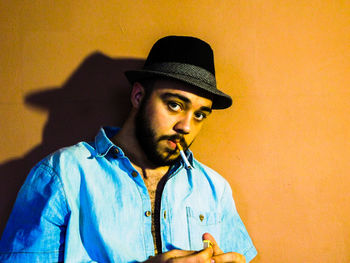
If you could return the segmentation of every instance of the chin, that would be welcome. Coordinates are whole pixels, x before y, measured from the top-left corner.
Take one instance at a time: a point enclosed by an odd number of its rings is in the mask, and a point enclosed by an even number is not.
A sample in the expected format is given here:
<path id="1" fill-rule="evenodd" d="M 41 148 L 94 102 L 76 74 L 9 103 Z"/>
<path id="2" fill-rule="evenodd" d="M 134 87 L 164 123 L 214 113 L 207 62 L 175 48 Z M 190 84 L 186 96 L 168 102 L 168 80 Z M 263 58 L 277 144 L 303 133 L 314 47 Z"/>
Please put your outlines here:
<path id="1" fill-rule="evenodd" d="M 152 156 L 151 160 L 150 160 L 154 165 L 159 166 L 170 166 L 176 162 L 178 160 L 179 156 L 179 155 L 174 156 L 172 153 L 170 157 L 169 154 L 166 154 L 162 153 L 164 154 L 159 154 Z"/>

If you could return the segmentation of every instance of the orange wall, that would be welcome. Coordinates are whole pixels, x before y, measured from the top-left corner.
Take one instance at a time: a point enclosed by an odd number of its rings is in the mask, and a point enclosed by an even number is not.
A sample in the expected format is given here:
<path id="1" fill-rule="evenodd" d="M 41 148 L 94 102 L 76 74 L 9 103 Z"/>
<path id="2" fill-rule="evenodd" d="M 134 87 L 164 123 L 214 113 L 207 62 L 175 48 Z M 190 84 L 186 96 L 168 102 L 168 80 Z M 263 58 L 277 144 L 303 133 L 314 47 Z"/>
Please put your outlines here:
<path id="1" fill-rule="evenodd" d="M 128 104 L 121 104 L 121 99 L 126 97 L 125 88 L 119 98 L 119 111 L 113 111 L 113 102 L 104 103 L 108 98 L 108 91 L 103 90 L 103 97 L 98 97 L 92 88 L 127 85 L 120 72 L 122 68 L 140 64 L 130 58 L 144 58 L 156 38 L 170 34 L 196 35 L 211 43 L 215 52 L 219 87 L 233 96 L 235 105 L 229 110 L 215 113 L 192 148 L 198 158 L 218 171 L 228 179 L 233 189 L 238 209 L 259 252 L 256 263 L 305 262 L 350 262 L 350 196 L 349 192 L 350 144 L 350 6 L 348 1 L 334 0 L 284 1 L 240 0 L 154 1 L 147 0 L 121 1 L 0 1 L 0 144 L 1 230 L 19 186 L 23 181 L 28 168 L 55 147 L 91 136 L 101 122 L 120 123 L 126 113 Z M 28 102 L 28 95 L 39 90 L 49 107 L 39 108 Z M 54 95 L 49 96 L 44 92 L 55 88 L 68 91 L 66 96 Z M 98 66 L 80 64 L 88 58 Z M 79 95 L 85 93 L 85 86 L 91 94 L 81 100 Z M 104 53 L 97 56 L 89 56 L 96 50 Z M 100 69 L 99 75 L 92 77 L 90 73 Z M 114 65 L 109 58 L 119 59 Z M 120 73 L 113 75 L 114 69 Z"/>

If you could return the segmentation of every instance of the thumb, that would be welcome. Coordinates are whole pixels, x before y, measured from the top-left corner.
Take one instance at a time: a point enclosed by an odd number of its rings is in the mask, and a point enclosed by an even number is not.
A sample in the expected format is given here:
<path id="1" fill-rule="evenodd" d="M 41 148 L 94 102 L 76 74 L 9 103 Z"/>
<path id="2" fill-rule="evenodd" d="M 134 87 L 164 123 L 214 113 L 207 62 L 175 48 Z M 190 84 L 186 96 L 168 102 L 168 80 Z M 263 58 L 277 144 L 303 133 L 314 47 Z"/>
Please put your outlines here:
<path id="1" fill-rule="evenodd" d="M 214 255 L 218 255 L 223 254 L 223 252 L 220 248 L 213 236 L 209 233 L 204 233 L 202 236 L 202 240 L 209 240 L 212 244 L 213 251 Z"/>

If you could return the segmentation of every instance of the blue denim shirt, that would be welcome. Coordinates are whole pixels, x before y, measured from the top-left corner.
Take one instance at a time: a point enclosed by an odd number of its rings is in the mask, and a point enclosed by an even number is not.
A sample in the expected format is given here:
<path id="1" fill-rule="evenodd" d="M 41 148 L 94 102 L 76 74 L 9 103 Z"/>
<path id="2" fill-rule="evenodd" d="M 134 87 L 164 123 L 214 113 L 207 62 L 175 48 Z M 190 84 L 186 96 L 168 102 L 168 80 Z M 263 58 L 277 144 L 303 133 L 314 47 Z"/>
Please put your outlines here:
<path id="1" fill-rule="evenodd" d="M 151 230 L 151 217 L 147 211 L 151 211 L 151 201 L 146 187 L 141 176 L 133 167 L 121 149 L 112 143 L 109 139 L 117 132 L 119 128 L 106 128 L 100 130 L 93 143 L 82 142 L 70 147 L 59 150 L 38 163 L 31 171 L 20 191 L 0 243 L 0 262 L 55 262 L 59 261 L 72 262 L 135 262 L 144 261 L 154 254 L 154 245 Z M 163 253 L 175 248 L 186 250 L 201 250 L 203 245 L 201 238 L 203 233 L 208 232 L 212 234 L 224 252 L 234 251 L 245 255 L 248 263 L 256 254 L 256 250 L 236 210 L 229 184 L 219 174 L 195 160 L 190 152 L 186 152 L 194 169 L 186 170 L 181 162 L 173 166 L 170 172 L 161 197 L 161 208 L 160 227 Z"/>

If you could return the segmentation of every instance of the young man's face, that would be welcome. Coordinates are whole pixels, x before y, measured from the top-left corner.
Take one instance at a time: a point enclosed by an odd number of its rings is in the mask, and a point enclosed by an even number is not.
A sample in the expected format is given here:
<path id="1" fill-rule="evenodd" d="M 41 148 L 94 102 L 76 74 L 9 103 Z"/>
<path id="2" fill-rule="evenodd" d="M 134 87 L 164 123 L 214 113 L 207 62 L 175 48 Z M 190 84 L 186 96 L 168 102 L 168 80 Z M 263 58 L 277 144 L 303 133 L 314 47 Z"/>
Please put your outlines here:
<path id="1" fill-rule="evenodd" d="M 179 152 L 175 144 L 179 142 L 185 150 L 190 146 L 202 127 L 204 121 L 211 112 L 212 101 L 207 98 L 191 92 L 191 87 L 180 82 L 168 80 L 159 80 L 154 83 L 153 91 L 147 99 L 143 100 L 136 117 L 136 136 L 143 150 L 151 162 L 157 166 L 162 166 L 171 165 L 179 156 Z"/>

